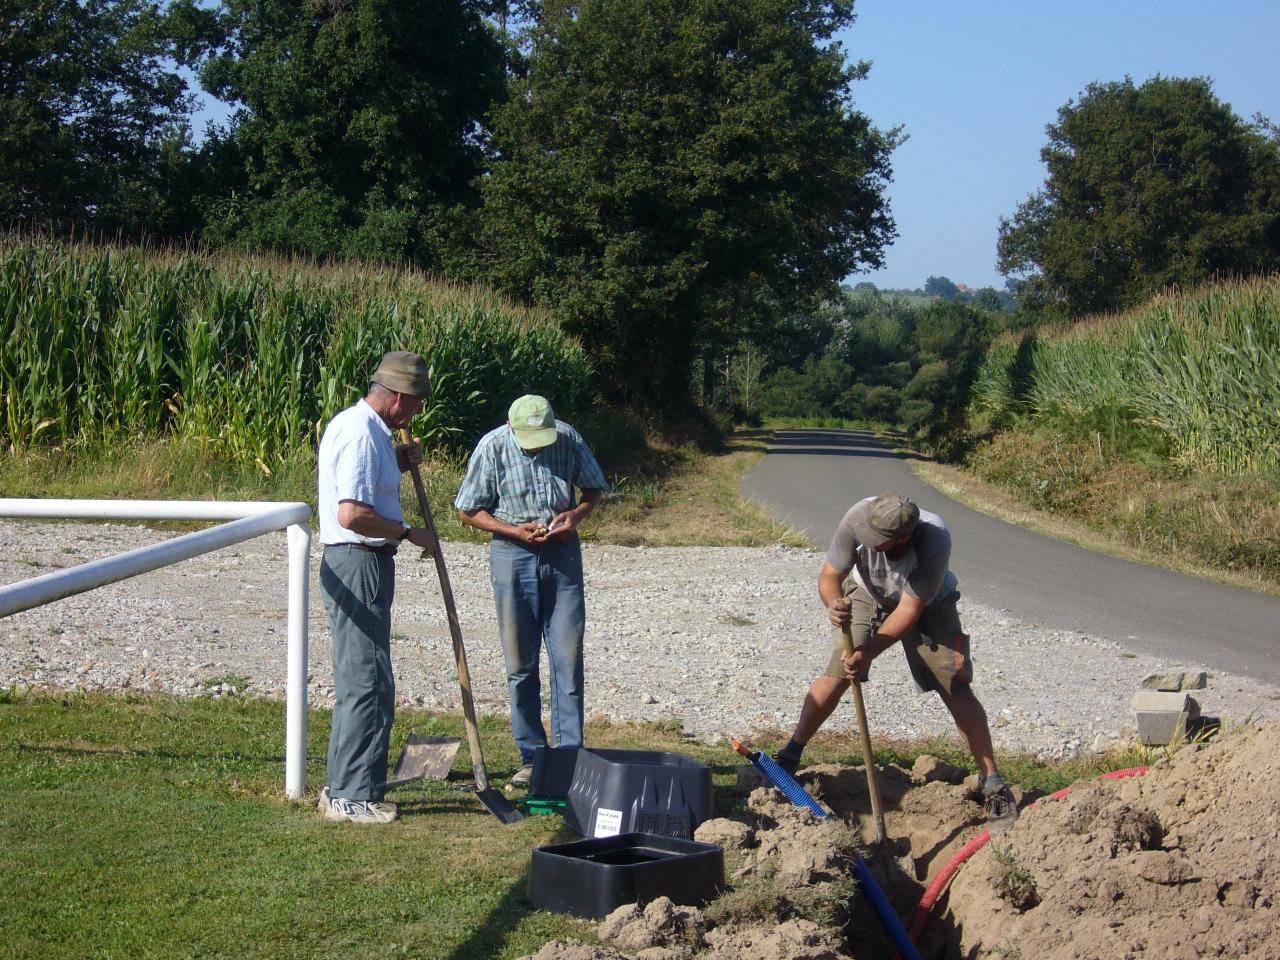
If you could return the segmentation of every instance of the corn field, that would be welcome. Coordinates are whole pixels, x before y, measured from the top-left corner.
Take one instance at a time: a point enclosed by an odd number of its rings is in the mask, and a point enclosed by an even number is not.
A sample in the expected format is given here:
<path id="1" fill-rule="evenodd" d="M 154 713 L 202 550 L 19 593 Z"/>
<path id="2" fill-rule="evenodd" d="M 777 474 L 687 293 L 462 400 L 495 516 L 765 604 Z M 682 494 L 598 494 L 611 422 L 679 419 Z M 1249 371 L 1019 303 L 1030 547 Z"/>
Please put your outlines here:
<path id="1" fill-rule="evenodd" d="M 1160 432 L 1179 461 L 1199 469 L 1236 474 L 1280 469 L 1280 276 L 1219 283 L 1190 292 L 1165 295 L 1130 313 L 1085 322 L 1065 331 L 1002 338 L 992 345 L 974 388 L 972 410 L 998 423 L 1023 416 L 1046 421 L 1063 418 L 1094 423 L 1115 417 Z"/>
<path id="2" fill-rule="evenodd" d="M 590 403 L 590 365 L 584 350 L 543 313 L 524 309 L 481 289 L 441 283 L 412 272 L 341 266 L 326 268 L 293 262 L 58 244 L 32 239 L 0 239 L 0 441 L 13 450 L 52 444 L 94 447 L 133 437 L 166 437 L 213 446 L 220 456 L 266 469 L 314 444 L 328 418 L 363 395 L 381 354 L 390 348 L 419 351 L 431 366 L 434 392 L 412 429 L 431 446 L 460 450 L 504 419 L 510 400 L 525 392 L 542 392 L 567 413 Z"/>

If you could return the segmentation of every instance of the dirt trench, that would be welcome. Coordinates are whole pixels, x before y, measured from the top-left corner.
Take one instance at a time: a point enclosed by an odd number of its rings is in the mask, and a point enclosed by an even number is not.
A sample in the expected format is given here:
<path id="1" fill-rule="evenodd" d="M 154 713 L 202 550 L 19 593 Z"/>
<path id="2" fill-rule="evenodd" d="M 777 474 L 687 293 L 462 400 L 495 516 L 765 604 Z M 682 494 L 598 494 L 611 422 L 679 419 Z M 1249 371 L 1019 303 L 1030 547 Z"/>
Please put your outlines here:
<path id="1" fill-rule="evenodd" d="M 1013 830 L 978 850 L 958 869 L 916 944 L 924 960 L 1177 960 L 1209 957 L 1280 960 L 1280 722 L 1225 733 L 1212 743 L 1185 747 L 1140 777 L 1076 783 L 1063 798 L 1019 796 L 1023 811 Z M 855 891 L 851 878 L 852 858 L 858 850 L 906 928 L 910 928 L 921 896 L 935 876 L 986 827 L 973 778 L 932 758 L 921 758 L 911 770 L 887 765 L 878 777 L 889 841 L 871 850 L 873 831 L 863 769 L 828 765 L 804 768 L 797 779 L 838 816 L 822 820 L 788 802 L 749 766 L 739 773 L 739 788 L 748 793 L 746 813 L 740 819 L 708 821 L 699 828 L 698 838 L 724 845 L 730 892 L 699 910 L 661 900 L 622 907 L 598 926 L 599 945 L 555 940 L 534 955 L 537 960 L 888 960 L 897 952 L 865 897 Z"/>

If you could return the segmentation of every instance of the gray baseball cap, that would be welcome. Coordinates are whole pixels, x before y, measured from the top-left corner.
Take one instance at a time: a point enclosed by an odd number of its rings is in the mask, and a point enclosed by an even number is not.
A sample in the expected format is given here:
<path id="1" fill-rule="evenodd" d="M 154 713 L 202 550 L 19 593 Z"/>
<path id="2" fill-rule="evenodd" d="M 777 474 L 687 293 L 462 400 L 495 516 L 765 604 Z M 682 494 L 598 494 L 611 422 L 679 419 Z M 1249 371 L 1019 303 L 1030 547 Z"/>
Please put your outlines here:
<path id="1" fill-rule="evenodd" d="M 886 493 L 869 500 L 861 502 L 855 507 L 852 518 L 853 527 L 859 543 L 870 548 L 875 548 L 914 531 L 919 519 L 919 507 L 907 497 L 893 493 Z"/>

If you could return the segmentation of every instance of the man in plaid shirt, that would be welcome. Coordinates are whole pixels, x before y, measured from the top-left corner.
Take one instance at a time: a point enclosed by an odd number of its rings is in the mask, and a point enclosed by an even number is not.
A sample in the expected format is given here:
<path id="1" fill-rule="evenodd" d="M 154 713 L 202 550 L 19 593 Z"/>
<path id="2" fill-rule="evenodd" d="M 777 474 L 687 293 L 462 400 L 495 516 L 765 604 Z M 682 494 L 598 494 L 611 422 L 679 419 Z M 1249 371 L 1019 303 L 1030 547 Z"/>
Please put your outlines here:
<path id="1" fill-rule="evenodd" d="M 510 405 L 507 423 L 485 435 L 476 446 L 455 503 L 461 521 L 493 535 L 490 552 L 492 578 L 511 703 L 511 725 L 523 764 L 511 782 L 529 784 L 535 748 L 548 745 L 541 715 L 539 656 L 544 642 L 549 656 L 552 731 L 555 746 L 581 746 L 583 719 L 583 644 L 585 620 L 582 557 L 576 527 L 599 505 L 608 487 L 603 472 L 579 433 L 569 424 L 557 420 L 547 399 L 527 394 Z M 581 502 L 575 499 L 574 488 L 581 490 Z"/>

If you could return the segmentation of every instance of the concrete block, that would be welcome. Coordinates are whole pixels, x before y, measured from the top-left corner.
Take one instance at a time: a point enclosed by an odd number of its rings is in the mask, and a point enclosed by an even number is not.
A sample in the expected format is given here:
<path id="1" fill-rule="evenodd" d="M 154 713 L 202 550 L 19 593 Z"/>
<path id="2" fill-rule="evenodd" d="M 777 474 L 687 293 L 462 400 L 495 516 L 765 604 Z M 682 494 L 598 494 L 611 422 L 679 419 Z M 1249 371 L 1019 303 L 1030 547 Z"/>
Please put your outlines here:
<path id="1" fill-rule="evenodd" d="M 1165 745 L 1184 739 L 1188 728 L 1200 715 L 1199 702 L 1184 692 L 1141 690 L 1134 696 L 1132 704 L 1137 723 L 1137 734 L 1139 742 L 1145 745 Z"/>
<path id="2" fill-rule="evenodd" d="M 1169 692 L 1206 689 L 1207 685 L 1207 675 L 1204 671 L 1193 672 L 1153 673 L 1144 678 L 1140 685 L 1145 689 Z"/>

